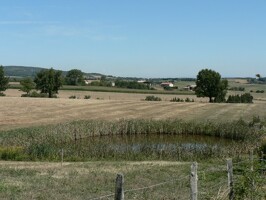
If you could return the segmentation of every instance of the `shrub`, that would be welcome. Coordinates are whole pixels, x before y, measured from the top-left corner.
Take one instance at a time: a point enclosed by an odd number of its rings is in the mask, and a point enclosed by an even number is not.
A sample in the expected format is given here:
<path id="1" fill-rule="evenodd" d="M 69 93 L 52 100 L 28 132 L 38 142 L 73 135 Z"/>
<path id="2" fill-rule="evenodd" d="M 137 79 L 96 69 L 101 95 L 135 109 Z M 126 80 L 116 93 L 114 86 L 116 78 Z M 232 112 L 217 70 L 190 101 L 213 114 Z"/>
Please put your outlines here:
<path id="1" fill-rule="evenodd" d="M 27 94 L 22 94 L 21 97 L 26 97 L 41 98 L 48 98 L 48 94 L 44 93 L 39 93 L 35 91 L 31 92 Z M 57 96 L 55 95 L 53 95 L 52 98 L 57 98 Z"/>
<path id="2" fill-rule="evenodd" d="M 245 91 L 245 88 L 243 87 L 232 87 L 227 90 L 238 91 Z"/>
<path id="3" fill-rule="evenodd" d="M 74 95 L 72 95 L 68 97 L 70 98 L 68 99 L 74 99 L 78 98 Z"/>
<path id="4" fill-rule="evenodd" d="M 226 102 L 229 103 L 253 103 L 253 96 L 249 94 L 251 93 L 244 93 L 246 94 L 236 95 L 229 95 L 229 96 Z"/>
<path id="5" fill-rule="evenodd" d="M 146 96 L 145 100 L 148 101 L 161 101 L 162 99 L 160 97 L 152 96 Z"/>
<path id="6" fill-rule="evenodd" d="M 163 88 L 165 89 L 163 90 L 171 91 L 175 89 L 172 87 L 167 86 Z"/>
<path id="7" fill-rule="evenodd" d="M 0 96 L 6 96 L 4 93 L 0 92 Z"/>
<path id="8" fill-rule="evenodd" d="M 264 90 L 257 90 L 256 93 L 264 93 Z"/>
<path id="9" fill-rule="evenodd" d="M 85 94 L 84 99 L 90 99 L 92 97 L 90 95 L 86 95 Z"/>
<path id="10" fill-rule="evenodd" d="M 194 99 L 191 99 L 187 97 L 184 101 L 184 99 L 174 97 L 174 98 L 169 101 L 172 102 L 194 102 Z"/>

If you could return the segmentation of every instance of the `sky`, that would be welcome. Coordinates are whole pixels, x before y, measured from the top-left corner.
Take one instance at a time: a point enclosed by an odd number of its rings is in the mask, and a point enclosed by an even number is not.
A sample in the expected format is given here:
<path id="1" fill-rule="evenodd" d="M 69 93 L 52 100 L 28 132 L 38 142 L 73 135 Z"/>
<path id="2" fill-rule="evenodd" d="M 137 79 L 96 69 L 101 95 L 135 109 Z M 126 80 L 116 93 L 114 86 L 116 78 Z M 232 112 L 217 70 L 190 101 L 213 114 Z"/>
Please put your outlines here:
<path id="1" fill-rule="evenodd" d="M 0 0 L 0 65 L 16 65 L 42 67 L 64 70 L 79 69 L 85 72 L 96 72 L 116 76 L 155 78 L 162 77 L 195 77 L 200 70 L 205 68 L 212 69 L 218 72 L 224 77 L 254 77 L 258 73 L 266 77 L 266 0 L 260 0 Z"/>

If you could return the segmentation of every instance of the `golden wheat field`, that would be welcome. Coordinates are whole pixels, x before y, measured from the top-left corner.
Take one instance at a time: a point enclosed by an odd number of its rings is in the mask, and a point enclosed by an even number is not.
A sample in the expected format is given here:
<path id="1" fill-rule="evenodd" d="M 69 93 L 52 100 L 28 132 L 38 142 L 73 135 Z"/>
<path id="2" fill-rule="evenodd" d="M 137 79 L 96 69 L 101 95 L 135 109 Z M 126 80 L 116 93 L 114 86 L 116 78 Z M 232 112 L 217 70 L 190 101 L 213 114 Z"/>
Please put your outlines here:
<path id="1" fill-rule="evenodd" d="M 95 119 L 112 120 L 138 118 L 146 118 L 159 119 L 176 118 L 186 120 L 214 120 L 219 121 L 236 120 L 240 118 L 249 119 L 255 116 L 265 117 L 266 101 L 256 101 L 252 104 L 212 104 L 208 103 L 203 99 L 201 103 L 198 98 L 197 102 L 190 103 L 182 102 L 171 102 L 168 100 L 174 96 L 170 95 L 161 95 L 163 101 L 155 102 L 144 101 L 146 94 L 130 94 L 104 93 L 95 92 L 95 94 L 91 92 L 78 92 L 81 96 L 89 94 L 91 95 L 99 95 L 98 99 L 68 99 L 68 95 L 74 93 L 71 91 L 64 91 L 59 93 L 59 98 L 54 99 L 42 98 L 25 98 L 19 97 L 21 93 L 17 90 L 6 90 L 7 96 L 0 99 L 0 130 L 16 128 L 59 123 L 77 120 Z"/>

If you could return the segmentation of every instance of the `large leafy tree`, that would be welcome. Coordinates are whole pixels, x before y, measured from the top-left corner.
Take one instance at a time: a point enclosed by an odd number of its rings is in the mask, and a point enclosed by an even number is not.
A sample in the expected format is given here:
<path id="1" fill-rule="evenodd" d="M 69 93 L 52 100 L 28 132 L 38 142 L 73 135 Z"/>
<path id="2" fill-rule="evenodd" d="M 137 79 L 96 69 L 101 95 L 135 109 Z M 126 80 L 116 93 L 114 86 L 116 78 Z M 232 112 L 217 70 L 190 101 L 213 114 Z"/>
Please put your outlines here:
<path id="1" fill-rule="evenodd" d="M 4 69 L 3 66 L 0 66 L 0 94 L 4 95 L 3 94 L 2 92 L 6 90 L 8 88 L 9 84 L 9 78 L 7 77 L 5 77 Z"/>
<path id="2" fill-rule="evenodd" d="M 203 69 L 198 73 L 196 83 L 197 86 L 195 90 L 197 96 L 200 97 L 207 97 L 209 98 L 209 102 L 223 102 L 225 101 L 225 97 L 227 90 L 228 86 L 228 82 L 227 80 L 223 80 L 221 79 L 221 75 L 217 72 L 210 69 Z"/>
<path id="3" fill-rule="evenodd" d="M 71 69 L 73 70 L 68 71 L 65 78 L 65 81 L 67 85 L 80 85 L 84 83 L 84 81 L 83 72 L 81 70 L 75 69 Z"/>
<path id="4" fill-rule="evenodd" d="M 20 85 L 22 86 L 21 91 L 26 92 L 27 94 L 27 96 L 30 92 L 35 86 L 35 84 L 31 78 L 25 78 L 20 81 Z"/>
<path id="5" fill-rule="evenodd" d="M 58 91 L 62 85 L 62 73 L 61 71 L 57 71 L 52 68 L 48 70 L 43 70 L 36 74 L 34 81 L 36 85 L 36 89 L 41 91 L 41 93 L 45 93 L 49 95 L 47 96 L 52 99 L 53 95 L 58 93 Z"/>

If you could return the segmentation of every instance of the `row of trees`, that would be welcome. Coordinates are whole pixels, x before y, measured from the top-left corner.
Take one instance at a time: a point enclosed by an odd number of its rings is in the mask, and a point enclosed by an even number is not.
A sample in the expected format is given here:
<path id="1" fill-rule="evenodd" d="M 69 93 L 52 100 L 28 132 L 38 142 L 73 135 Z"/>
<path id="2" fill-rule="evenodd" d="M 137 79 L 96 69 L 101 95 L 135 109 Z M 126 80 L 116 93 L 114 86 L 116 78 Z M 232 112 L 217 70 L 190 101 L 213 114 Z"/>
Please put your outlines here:
<path id="1" fill-rule="evenodd" d="M 142 83 L 138 83 L 137 81 L 128 81 L 120 80 L 116 80 L 115 83 L 116 86 L 121 88 L 136 89 L 150 89 L 150 86 L 146 84 Z"/>
<path id="2" fill-rule="evenodd" d="M 198 73 L 196 81 L 196 87 L 195 92 L 198 97 L 208 97 L 210 102 L 226 102 L 225 96 L 227 92 L 228 86 L 228 81 L 224 79 L 221 79 L 221 75 L 217 72 L 209 69 L 203 69 Z M 52 68 L 48 70 L 43 70 L 37 73 L 33 81 L 29 78 L 24 79 L 20 82 L 23 87 L 22 91 L 26 92 L 28 96 L 32 88 L 39 90 L 43 94 L 47 94 L 49 98 L 53 97 L 54 95 L 58 93 L 59 88 L 63 86 L 63 81 L 62 72 L 55 70 Z M 83 72 L 77 69 L 73 69 L 68 72 L 64 80 L 70 85 L 77 85 L 84 81 L 83 76 Z M 131 88 L 138 89 L 150 89 L 148 85 L 142 84 L 135 81 L 129 82 L 121 80 L 118 80 L 114 83 L 119 87 Z M 4 76 L 4 71 L 2 66 L 0 66 L 0 95 L 3 96 L 3 92 L 8 88 L 9 78 Z M 104 82 L 104 80 L 101 81 Z"/>
<path id="3" fill-rule="evenodd" d="M 43 94 L 47 94 L 49 98 L 53 97 L 58 92 L 59 88 L 63 85 L 62 73 L 61 71 L 57 71 L 51 68 L 51 69 L 47 70 L 43 70 L 36 74 L 34 81 L 30 78 L 26 78 L 22 80 L 21 80 L 20 84 L 22 85 L 22 91 L 27 93 L 27 95 L 30 95 L 30 91 L 34 88 L 39 91 Z M 4 70 L 2 66 L 0 66 L 0 96 L 4 96 L 4 92 L 9 86 L 9 78 L 5 77 Z"/>

